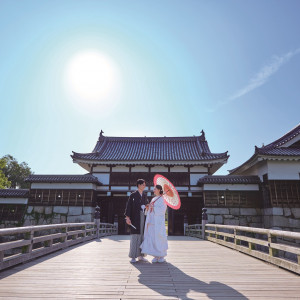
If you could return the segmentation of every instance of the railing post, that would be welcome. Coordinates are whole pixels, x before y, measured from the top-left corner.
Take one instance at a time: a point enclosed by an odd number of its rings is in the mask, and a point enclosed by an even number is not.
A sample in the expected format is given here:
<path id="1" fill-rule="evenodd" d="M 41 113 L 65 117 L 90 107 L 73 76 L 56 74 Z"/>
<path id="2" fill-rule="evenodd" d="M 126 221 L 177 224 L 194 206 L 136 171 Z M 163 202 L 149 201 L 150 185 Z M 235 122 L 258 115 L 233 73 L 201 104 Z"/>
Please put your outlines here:
<path id="1" fill-rule="evenodd" d="M 253 242 L 248 242 L 249 251 L 250 250 L 255 250 L 255 244 L 251 243 Z M 255 237 L 254 234 L 251 234 L 251 238 L 252 237 L 254 236 L 255 239 Z"/>
<path id="2" fill-rule="evenodd" d="M 188 221 L 186 213 L 184 216 L 184 235 L 186 235 L 186 229 L 188 225 Z"/>
<path id="3" fill-rule="evenodd" d="M 22 253 L 28 253 L 30 254 L 32 252 L 33 244 L 34 231 L 32 230 L 29 231 L 25 233 L 25 238 L 23 239 L 28 240 L 32 241 L 31 242 L 30 245 L 26 246 L 23 250 L 22 248 Z"/>
<path id="4" fill-rule="evenodd" d="M 4 258 L 4 251 L 0 251 L 0 263 L 1 263 L 3 262 Z M 1 264 L 0 264 L 0 265 L 1 265 Z"/>
<path id="5" fill-rule="evenodd" d="M 85 223 L 83 227 L 84 231 L 83 238 L 85 239 L 87 235 L 87 231 L 85 230 L 87 230 L 87 226 Z"/>
<path id="6" fill-rule="evenodd" d="M 234 230 L 234 244 L 237 245 L 238 245 L 238 241 L 236 237 L 237 235 L 237 231 L 235 227 Z"/>
<path id="7" fill-rule="evenodd" d="M 206 212 L 207 210 L 208 209 L 204 208 L 202 210 L 202 239 L 205 240 L 205 226 L 207 223 L 208 217 Z"/>
<path id="8" fill-rule="evenodd" d="M 68 229 L 67 225 L 63 227 L 61 231 L 62 233 L 66 233 L 65 237 L 62 237 L 61 239 L 61 243 L 66 244 L 62 247 L 65 248 L 67 248 L 64 246 L 66 246 L 68 235 Z"/>
<path id="9" fill-rule="evenodd" d="M 115 215 L 114 218 L 114 228 L 112 228 L 112 230 L 116 230 L 116 234 L 118 234 L 118 215 Z"/>
<path id="10" fill-rule="evenodd" d="M 268 233 L 268 237 L 269 251 L 269 255 L 272 257 L 276 255 L 277 251 L 276 249 L 271 248 L 271 243 L 274 242 L 275 242 L 276 237 L 273 237 L 269 231 Z"/>

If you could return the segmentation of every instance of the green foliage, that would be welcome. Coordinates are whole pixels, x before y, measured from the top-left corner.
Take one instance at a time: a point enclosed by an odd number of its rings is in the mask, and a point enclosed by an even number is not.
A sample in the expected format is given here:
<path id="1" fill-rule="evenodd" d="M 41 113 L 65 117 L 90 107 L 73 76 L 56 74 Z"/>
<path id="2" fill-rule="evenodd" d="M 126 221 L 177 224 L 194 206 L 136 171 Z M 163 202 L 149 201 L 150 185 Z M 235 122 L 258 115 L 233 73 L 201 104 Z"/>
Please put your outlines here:
<path id="1" fill-rule="evenodd" d="M 32 174 L 32 172 L 30 168 L 27 163 L 23 162 L 19 164 L 17 160 L 12 156 L 10 155 L 6 155 L 0 160 L 4 161 L 4 165 L 0 166 L 0 172 L 2 171 L 6 178 L 11 182 L 11 187 L 16 189 L 17 185 L 20 188 L 28 188 L 30 187 L 30 183 L 25 182 L 25 180 L 28 176 Z"/>
<path id="2" fill-rule="evenodd" d="M 53 212 L 49 214 L 41 213 L 37 212 L 33 210 L 31 213 L 27 213 L 26 216 L 29 216 L 34 219 L 34 224 L 37 225 L 41 222 L 43 223 L 44 221 L 48 224 L 52 224 L 52 220 L 56 217 L 60 215 L 58 214 Z"/>
<path id="3" fill-rule="evenodd" d="M 3 171 L 1 170 L 6 166 L 6 162 L 3 157 L 2 159 L 1 157 L 0 162 L 0 187 L 1 189 L 8 188 L 11 186 L 11 183 L 5 175 Z"/>

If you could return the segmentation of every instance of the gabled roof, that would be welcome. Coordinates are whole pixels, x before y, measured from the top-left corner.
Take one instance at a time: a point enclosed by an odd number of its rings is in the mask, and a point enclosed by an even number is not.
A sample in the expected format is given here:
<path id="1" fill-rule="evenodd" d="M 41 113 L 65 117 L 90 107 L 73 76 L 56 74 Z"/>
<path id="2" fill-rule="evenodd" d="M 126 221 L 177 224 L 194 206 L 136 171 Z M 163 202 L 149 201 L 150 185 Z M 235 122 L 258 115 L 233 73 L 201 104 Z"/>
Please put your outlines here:
<path id="1" fill-rule="evenodd" d="M 82 160 L 89 161 L 105 162 L 140 161 L 147 161 L 151 162 L 156 161 L 202 161 L 227 160 L 228 158 L 227 152 L 221 153 L 211 153 L 203 131 L 201 136 L 185 137 L 106 137 L 101 134 L 96 145 L 91 153 L 79 153 L 73 152 L 72 157 L 74 161 Z"/>
<path id="2" fill-rule="evenodd" d="M 278 139 L 271 143 L 263 147 L 259 147 L 255 146 L 255 152 L 248 160 L 238 167 L 229 171 L 230 175 L 244 168 L 249 164 L 253 164 L 258 157 L 262 157 L 266 159 L 269 157 L 275 158 L 285 157 L 298 157 L 300 160 L 300 145 L 298 140 L 293 146 L 293 144 L 289 145 L 288 143 L 294 139 L 296 139 L 300 134 L 300 122 L 296 127 Z"/>
<path id="3" fill-rule="evenodd" d="M 29 194 L 29 190 L 27 189 L 0 189 L 0 197 L 9 198 L 27 198 Z"/>
<path id="4" fill-rule="evenodd" d="M 232 175 L 206 175 L 198 180 L 198 185 L 209 184 L 257 184 L 261 183 L 261 182 L 258 176 L 252 176 Z"/>
<path id="5" fill-rule="evenodd" d="M 36 175 L 30 175 L 26 180 L 27 182 L 36 183 L 94 183 L 100 185 L 102 185 L 102 183 L 98 181 L 98 178 L 90 174 L 82 175 L 38 175 L 34 174 Z"/>

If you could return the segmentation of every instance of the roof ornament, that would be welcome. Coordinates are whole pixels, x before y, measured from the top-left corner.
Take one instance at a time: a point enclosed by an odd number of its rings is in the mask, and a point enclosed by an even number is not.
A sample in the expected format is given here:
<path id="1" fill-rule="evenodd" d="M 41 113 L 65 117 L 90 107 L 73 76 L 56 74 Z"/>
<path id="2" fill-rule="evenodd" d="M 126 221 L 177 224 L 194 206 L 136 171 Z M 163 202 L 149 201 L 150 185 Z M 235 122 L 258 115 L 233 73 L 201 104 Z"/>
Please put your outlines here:
<path id="1" fill-rule="evenodd" d="M 101 130 L 101 131 L 99 135 L 99 139 L 98 140 L 102 139 L 103 138 L 104 138 L 103 132 L 104 133 L 102 129 Z"/>
<path id="2" fill-rule="evenodd" d="M 205 133 L 203 129 L 201 132 L 200 140 L 203 141 L 207 140 L 205 138 Z"/>

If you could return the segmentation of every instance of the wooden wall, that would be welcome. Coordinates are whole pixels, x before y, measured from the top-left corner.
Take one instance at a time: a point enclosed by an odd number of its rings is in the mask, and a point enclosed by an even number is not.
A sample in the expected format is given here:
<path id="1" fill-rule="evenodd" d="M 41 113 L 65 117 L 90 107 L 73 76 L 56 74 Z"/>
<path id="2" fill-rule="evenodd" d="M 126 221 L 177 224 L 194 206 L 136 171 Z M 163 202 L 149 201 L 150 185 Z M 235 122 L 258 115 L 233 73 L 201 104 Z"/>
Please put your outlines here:
<path id="1" fill-rule="evenodd" d="M 230 191 L 225 190 L 225 191 L 203 191 L 204 197 L 204 206 L 207 207 L 253 207 L 253 208 L 262 206 L 262 193 L 259 191 Z"/>
<path id="2" fill-rule="evenodd" d="M 94 190 L 76 189 L 31 189 L 28 202 L 28 205 L 55 206 L 94 206 Z"/>
<path id="3" fill-rule="evenodd" d="M 24 214 L 25 214 L 26 206 L 25 204 L 0 204 L 0 222 L 5 221 L 18 221 L 18 222 L 22 221 Z"/>
<path id="4" fill-rule="evenodd" d="M 270 203 L 269 203 L 271 207 L 300 207 L 300 180 L 269 180 L 266 182 L 266 186 L 268 189 L 269 193 Z"/>

